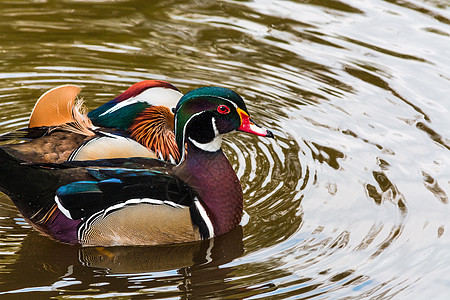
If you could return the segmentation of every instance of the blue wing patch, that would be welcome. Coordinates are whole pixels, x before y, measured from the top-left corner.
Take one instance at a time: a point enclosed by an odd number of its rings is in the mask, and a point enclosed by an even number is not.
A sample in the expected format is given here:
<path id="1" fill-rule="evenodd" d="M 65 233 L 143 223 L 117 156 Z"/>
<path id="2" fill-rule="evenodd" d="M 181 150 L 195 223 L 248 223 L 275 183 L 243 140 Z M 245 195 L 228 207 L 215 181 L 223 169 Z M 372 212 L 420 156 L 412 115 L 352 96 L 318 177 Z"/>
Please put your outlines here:
<path id="1" fill-rule="evenodd" d="M 113 168 L 86 168 L 87 172 L 98 180 L 104 180 L 112 178 L 132 177 L 149 176 L 160 176 L 165 174 L 164 172 L 152 170 L 140 169 Z"/>
<path id="2" fill-rule="evenodd" d="M 169 203 L 170 202 L 181 205 L 189 206 L 193 203 L 194 193 L 186 184 L 174 176 L 164 172 L 152 170 L 138 169 L 110 168 L 87 168 L 88 173 L 94 177 L 97 181 L 81 181 L 70 183 L 61 187 L 57 190 L 55 200 L 64 214 L 70 218 L 77 219 L 88 217 L 97 212 L 127 201 L 131 199 L 140 199 L 147 198 Z"/>
<path id="3" fill-rule="evenodd" d="M 152 106 L 145 102 L 136 102 L 125 106 L 115 110 L 114 107 L 118 104 L 113 100 L 89 112 L 88 116 L 94 125 L 98 126 L 121 129 L 124 130 L 128 129 L 130 127 L 137 115 L 150 106 Z"/>

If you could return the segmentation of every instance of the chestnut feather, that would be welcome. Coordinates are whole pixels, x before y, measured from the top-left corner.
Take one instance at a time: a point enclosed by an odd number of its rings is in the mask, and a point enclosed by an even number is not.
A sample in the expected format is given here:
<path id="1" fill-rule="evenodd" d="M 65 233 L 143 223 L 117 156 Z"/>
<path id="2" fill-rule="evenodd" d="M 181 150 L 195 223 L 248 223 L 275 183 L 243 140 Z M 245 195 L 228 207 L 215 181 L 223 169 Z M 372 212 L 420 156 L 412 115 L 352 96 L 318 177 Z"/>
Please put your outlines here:
<path id="1" fill-rule="evenodd" d="M 156 153 L 157 156 L 167 161 L 171 161 L 171 156 L 176 163 L 180 160 L 180 154 L 175 141 L 174 126 L 174 115 L 169 109 L 163 106 L 153 106 L 146 109 L 137 116 L 132 124 L 129 128 L 128 131 L 132 138 Z"/>

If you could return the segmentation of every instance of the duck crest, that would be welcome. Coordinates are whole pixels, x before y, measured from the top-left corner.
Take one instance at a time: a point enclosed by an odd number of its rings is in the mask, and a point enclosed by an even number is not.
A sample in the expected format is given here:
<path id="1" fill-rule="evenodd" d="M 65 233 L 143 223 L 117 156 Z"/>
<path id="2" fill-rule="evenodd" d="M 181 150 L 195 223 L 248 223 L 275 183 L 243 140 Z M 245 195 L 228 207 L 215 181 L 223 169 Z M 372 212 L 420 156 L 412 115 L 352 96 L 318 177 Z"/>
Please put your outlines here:
<path id="1" fill-rule="evenodd" d="M 124 92 L 112 100 L 89 112 L 88 116 L 96 126 L 111 127 L 127 130 L 137 116 L 147 108 L 153 106 L 159 106 L 174 107 L 183 94 L 174 86 L 167 82 L 156 80 L 146 80 L 134 84 Z"/>
<path id="2" fill-rule="evenodd" d="M 237 112 L 238 109 L 246 111 L 245 104 L 240 96 L 236 93 L 226 88 L 216 87 L 202 87 L 186 93 L 180 100 L 177 105 L 175 111 L 175 122 L 176 142 L 182 154 L 181 162 L 184 159 L 185 151 L 183 150 L 188 138 L 188 131 L 195 142 L 203 144 L 208 142 L 212 142 L 214 138 L 218 136 L 217 129 L 222 130 L 222 133 L 230 132 L 237 129 L 241 121 Z M 219 120 L 219 116 L 214 117 L 219 106 L 226 106 L 227 112 L 226 122 Z M 232 109 L 234 113 L 230 113 Z M 219 122 L 221 126 L 218 127 Z M 222 114 L 222 117 L 226 116 Z"/>
<path id="3" fill-rule="evenodd" d="M 141 93 L 149 88 L 153 88 L 158 87 L 162 88 L 171 89 L 180 92 L 175 86 L 167 82 L 159 80 L 143 80 L 145 81 L 141 81 L 134 84 L 121 94 L 119 95 L 111 101 L 110 102 L 118 103 L 141 94 Z"/>

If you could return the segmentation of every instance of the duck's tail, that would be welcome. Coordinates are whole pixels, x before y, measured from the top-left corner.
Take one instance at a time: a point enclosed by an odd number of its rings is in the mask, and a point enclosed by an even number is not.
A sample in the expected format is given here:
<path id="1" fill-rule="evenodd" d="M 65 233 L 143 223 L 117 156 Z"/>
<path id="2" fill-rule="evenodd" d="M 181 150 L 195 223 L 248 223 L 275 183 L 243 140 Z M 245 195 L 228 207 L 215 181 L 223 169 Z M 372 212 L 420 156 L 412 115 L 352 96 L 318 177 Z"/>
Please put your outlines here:
<path id="1" fill-rule="evenodd" d="M 28 164 L 18 159 L 0 147 L 0 191 L 9 196 L 26 220 L 40 231 L 55 238 L 71 243 L 76 241 L 76 227 L 78 223 L 64 217 L 58 210 L 54 199 L 56 189 L 69 180 L 72 170 L 62 167 L 58 170 L 53 169 L 52 165 L 36 165 Z"/>
<path id="2" fill-rule="evenodd" d="M 25 218 L 37 223 L 40 214 L 50 210 L 54 203 L 54 191 L 57 189 L 58 181 L 47 169 L 26 164 L 9 153 L 4 149 L 0 147 L 0 191 L 8 195 L 18 208 Z"/>

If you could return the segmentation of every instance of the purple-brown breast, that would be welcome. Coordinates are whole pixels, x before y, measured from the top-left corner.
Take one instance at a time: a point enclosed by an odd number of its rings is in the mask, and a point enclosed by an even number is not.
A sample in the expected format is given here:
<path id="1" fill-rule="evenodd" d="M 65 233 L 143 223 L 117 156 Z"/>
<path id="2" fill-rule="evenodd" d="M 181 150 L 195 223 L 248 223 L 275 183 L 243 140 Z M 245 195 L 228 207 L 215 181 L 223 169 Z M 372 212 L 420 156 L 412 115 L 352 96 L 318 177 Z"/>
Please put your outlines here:
<path id="1" fill-rule="evenodd" d="M 200 151 L 194 147 L 190 147 L 188 142 L 188 154 L 185 161 L 174 169 L 175 174 L 196 190 L 201 199 L 214 226 L 214 232 L 216 236 L 221 235 L 231 230 L 238 225 L 241 220 L 243 211 L 243 198 L 242 189 L 239 180 L 225 155 L 220 151 L 212 153 L 210 152 Z"/>

